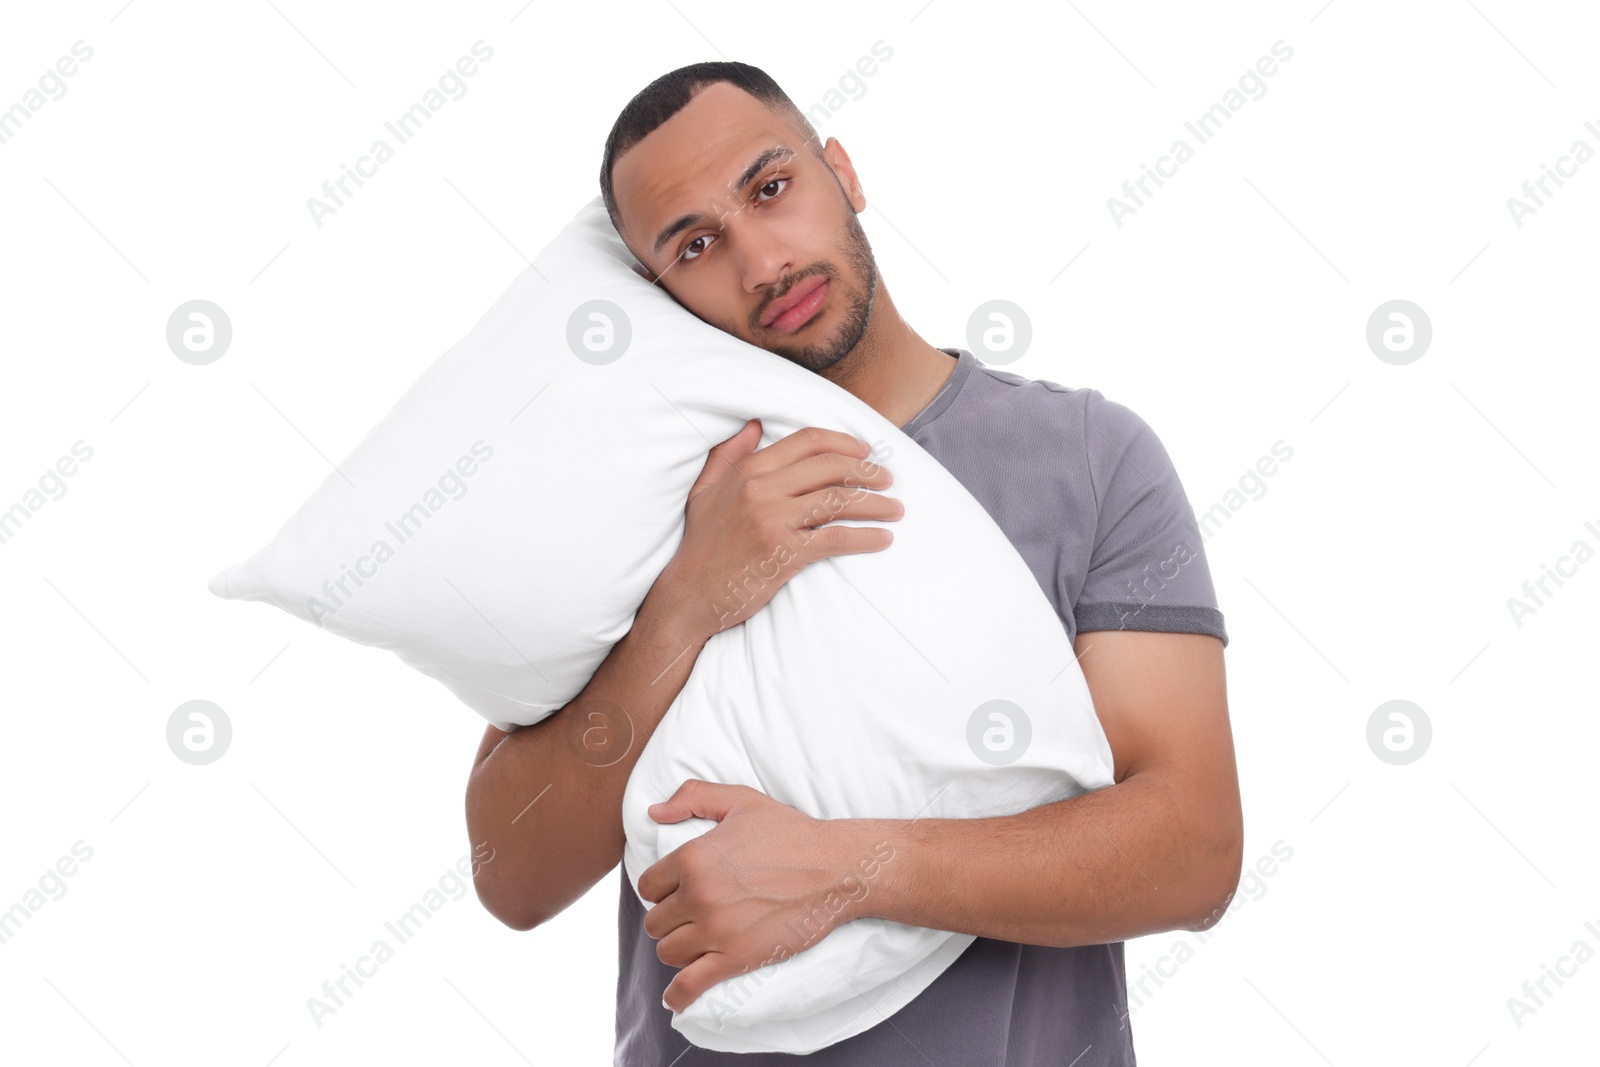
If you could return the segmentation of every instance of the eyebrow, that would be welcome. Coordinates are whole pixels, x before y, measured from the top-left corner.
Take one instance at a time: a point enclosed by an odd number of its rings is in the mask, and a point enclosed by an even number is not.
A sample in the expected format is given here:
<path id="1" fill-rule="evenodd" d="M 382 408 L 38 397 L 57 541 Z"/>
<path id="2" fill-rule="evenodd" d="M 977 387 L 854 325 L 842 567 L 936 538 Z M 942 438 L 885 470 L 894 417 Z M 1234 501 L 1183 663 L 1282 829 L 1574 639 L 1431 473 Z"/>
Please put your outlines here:
<path id="1" fill-rule="evenodd" d="M 729 185 L 733 189 L 743 189 L 770 164 L 781 157 L 791 157 L 795 154 L 786 146 L 778 145 L 764 151 L 753 159 L 736 180 Z M 703 213 L 695 212 L 682 215 L 665 226 L 658 235 L 652 247 L 653 254 L 659 256 L 664 248 L 676 236 L 706 218 Z"/>

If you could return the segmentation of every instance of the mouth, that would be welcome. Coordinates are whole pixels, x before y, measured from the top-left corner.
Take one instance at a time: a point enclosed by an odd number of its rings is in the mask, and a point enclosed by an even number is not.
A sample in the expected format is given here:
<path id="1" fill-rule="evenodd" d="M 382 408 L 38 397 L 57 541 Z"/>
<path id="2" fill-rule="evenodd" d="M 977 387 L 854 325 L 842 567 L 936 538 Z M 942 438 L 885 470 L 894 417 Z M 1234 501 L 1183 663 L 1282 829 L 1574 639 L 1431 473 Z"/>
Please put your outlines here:
<path id="1" fill-rule="evenodd" d="M 822 307 L 831 288 L 826 276 L 801 282 L 794 290 L 784 298 L 775 302 L 764 317 L 763 325 L 774 332 L 785 334 L 793 332 L 812 319 Z"/>

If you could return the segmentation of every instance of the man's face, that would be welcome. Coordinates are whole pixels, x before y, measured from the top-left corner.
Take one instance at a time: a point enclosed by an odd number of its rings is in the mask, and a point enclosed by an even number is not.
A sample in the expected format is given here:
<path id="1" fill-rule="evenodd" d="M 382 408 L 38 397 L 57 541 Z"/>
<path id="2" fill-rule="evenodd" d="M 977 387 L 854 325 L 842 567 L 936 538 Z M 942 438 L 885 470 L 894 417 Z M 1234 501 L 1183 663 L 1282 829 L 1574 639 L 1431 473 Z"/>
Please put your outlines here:
<path id="1" fill-rule="evenodd" d="M 729 82 L 704 87 L 681 111 L 614 161 L 613 180 L 623 240 L 660 285 L 697 317 L 819 374 L 851 353 L 866 332 L 877 287 L 877 273 L 869 245 L 855 212 L 866 205 L 847 158 L 832 140 L 826 150 L 834 167 L 813 155 L 799 132 L 777 113 Z M 833 167 L 844 170 L 844 186 Z"/>

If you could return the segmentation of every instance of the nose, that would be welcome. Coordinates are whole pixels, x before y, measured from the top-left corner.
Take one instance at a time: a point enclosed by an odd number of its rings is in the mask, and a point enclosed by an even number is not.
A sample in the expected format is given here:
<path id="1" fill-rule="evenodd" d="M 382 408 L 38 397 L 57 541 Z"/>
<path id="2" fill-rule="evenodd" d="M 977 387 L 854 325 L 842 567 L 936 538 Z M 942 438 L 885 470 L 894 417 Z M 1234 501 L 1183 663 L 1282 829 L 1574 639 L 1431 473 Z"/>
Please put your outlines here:
<path id="1" fill-rule="evenodd" d="M 793 255 L 787 243 L 759 224 L 750 222 L 738 227 L 733 241 L 735 257 L 741 271 L 743 284 L 747 292 L 757 294 L 770 289 L 792 273 Z M 735 229 L 730 221 L 728 229 Z"/>

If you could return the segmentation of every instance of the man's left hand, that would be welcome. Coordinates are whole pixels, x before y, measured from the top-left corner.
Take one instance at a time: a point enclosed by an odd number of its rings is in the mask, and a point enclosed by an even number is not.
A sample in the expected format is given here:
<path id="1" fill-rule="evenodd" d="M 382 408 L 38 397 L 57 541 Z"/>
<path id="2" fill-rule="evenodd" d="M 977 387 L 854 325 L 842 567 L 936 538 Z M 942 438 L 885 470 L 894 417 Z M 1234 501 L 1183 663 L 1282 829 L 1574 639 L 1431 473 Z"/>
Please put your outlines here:
<path id="1" fill-rule="evenodd" d="M 643 919 L 646 933 L 658 940 L 658 958 L 681 971 L 665 990 L 664 1002 L 674 1013 L 684 1010 L 717 982 L 784 959 L 819 942 L 838 925 L 855 918 L 843 881 L 856 872 L 845 842 L 842 821 L 813 818 L 750 787 L 689 779 L 667 800 L 651 806 L 647 814 L 660 823 L 674 823 L 690 817 L 714 818 L 719 824 L 658 860 L 640 875 L 640 897 L 654 904 Z"/>

